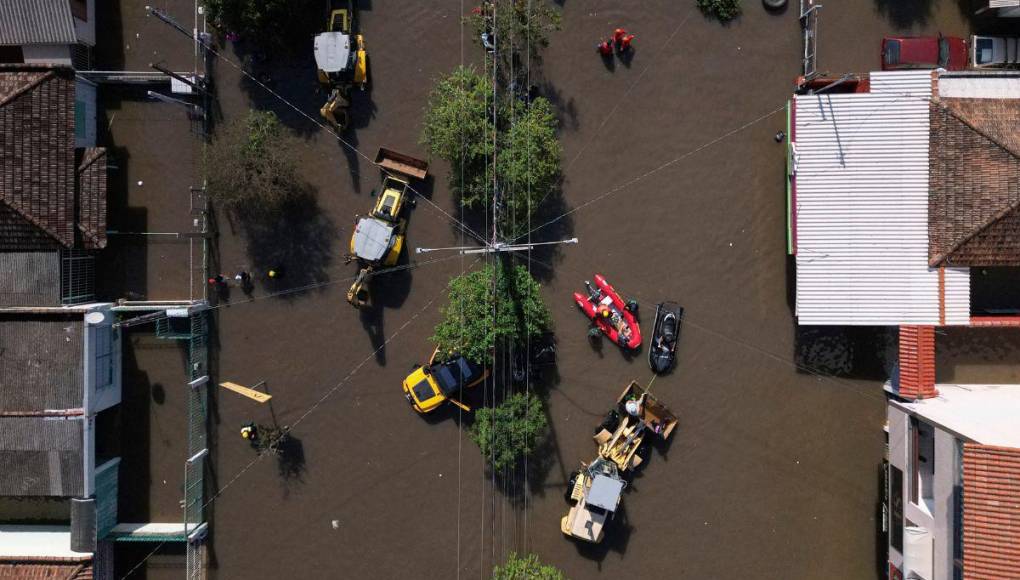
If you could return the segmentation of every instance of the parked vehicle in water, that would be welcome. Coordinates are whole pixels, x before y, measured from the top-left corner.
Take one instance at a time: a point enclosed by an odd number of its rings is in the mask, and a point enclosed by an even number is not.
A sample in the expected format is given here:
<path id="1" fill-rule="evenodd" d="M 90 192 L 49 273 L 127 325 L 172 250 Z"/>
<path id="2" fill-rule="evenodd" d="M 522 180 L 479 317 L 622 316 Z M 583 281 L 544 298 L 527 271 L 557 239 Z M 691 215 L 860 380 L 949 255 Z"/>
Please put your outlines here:
<path id="1" fill-rule="evenodd" d="M 676 415 L 633 380 L 617 399 L 615 407 L 595 430 L 594 439 L 598 447 L 598 455 L 590 464 L 581 463 L 581 468 L 572 474 L 568 481 L 565 497 L 572 505 L 567 515 L 561 519 L 561 530 L 566 536 L 594 543 L 602 542 L 606 525 L 617 511 L 628 480 L 647 458 L 652 438 L 656 436 L 663 441 L 668 440 L 678 422 Z"/>
<path id="2" fill-rule="evenodd" d="M 613 342 L 625 349 L 632 350 L 638 349 L 642 343 L 640 328 L 636 316 L 637 305 L 636 301 L 625 302 L 612 285 L 600 274 L 596 274 L 594 287 L 589 281 L 585 281 L 587 295 L 575 291 L 573 298 L 578 307 L 592 320 L 596 328 Z"/>
<path id="3" fill-rule="evenodd" d="M 673 368 L 683 317 L 684 309 L 674 302 L 664 302 L 657 305 L 654 325 L 650 343 L 648 357 L 650 367 L 656 374 L 663 374 Z"/>
<path id="4" fill-rule="evenodd" d="M 489 375 L 489 369 L 476 364 L 459 355 L 455 354 L 445 361 L 437 363 L 436 359 L 439 352 L 438 347 L 433 353 L 427 365 L 416 365 L 402 384 L 405 397 L 415 410 L 420 413 L 428 413 L 436 409 L 447 400 L 465 411 L 471 412 L 471 408 L 457 398 L 463 390 L 481 384 Z"/>
<path id="5" fill-rule="evenodd" d="M 882 70 L 923 69 L 931 69 L 940 68 L 952 71 L 959 70 L 966 70 L 968 66 L 968 46 L 965 38 L 938 36 L 936 37 L 885 37 L 882 42 Z"/>
<path id="6" fill-rule="evenodd" d="M 971 66 L 978 68 L 1016 67 L 1020 62 L 1020 54 L 1018 54 L 1018 46 L 1020 46 L 1020 38 L 1012 37 L 984 36 L 973 35 L 971 39 Z"/>

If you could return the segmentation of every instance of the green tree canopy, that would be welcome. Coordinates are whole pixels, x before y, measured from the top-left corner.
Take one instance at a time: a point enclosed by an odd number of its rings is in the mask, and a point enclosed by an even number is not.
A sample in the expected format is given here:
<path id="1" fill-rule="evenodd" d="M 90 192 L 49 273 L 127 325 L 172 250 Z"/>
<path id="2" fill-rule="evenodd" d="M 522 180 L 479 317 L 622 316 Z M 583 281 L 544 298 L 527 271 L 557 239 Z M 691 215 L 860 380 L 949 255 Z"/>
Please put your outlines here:
<path id="1" fill-rule="evenodd" d="M 496 407 L 478 409 L 475 413 L 475 420 L 470 429 L 469 436 L 479 447 L 482 454 L 492 469 L 498 471 L 514 465 L 522 458 L 532 453 L 546 432 L 547 422 L 542 402 L 533 392 L 513 394 Z"/>
<path id="2" fill-rule="evenodd" d="M 238 118 L 226 125 L 212 143 L 206 160 L 207 190 L 210 196 L 230 209 L 241 210 L 247 213 L 272 212 L 304 192 L 304 186 L 297 173 L 295 155 L 299 142 L 272 112 L 251 110 L 246 116 Z"/>
<path id="3" fill-rule="evenodd" d="M 501 72 L 514 74 L 520 77 L 522 72 L 521 67 L 540 61 L 541 49 L 548 46 L 550 33 L 561 29 L 561 13 L 546 0 L 501 0 L 495 7 L 493 2 L 483 2 L 466 19 L 475 31 L 474 41 L 480 44 L 483 32 L 493 35 Z"/>
<path id="4" fill-rule="evenodd" d="M 558 186 L 562 149 L 556 138 L 558 123 L 551 103 L 543 97 L 536 98 L 529 104 L 515 98 L 498 98 L 495 107 L 491 80 L 472 69 L 461 67 L 449 75 L 438 79 L 429 97 L 425 113 L 422 140 L 432 154 L 448 161 L 452 167 L 448 182 L 466 208 L 477 209 L 491 207 L 494 189 L 498 190 L 506 210 L 500 216 L 504 235 L 510 237 L 520 233 L 529 216 L 552 189 Z"/>
<path id="5" fill-rule="evenodd" d="M 550 565 L 542 564 L 536 555 L 532 554 L 522 557 L 512 551 L 503 566 L 496 566 L 493 571 L 492 580 L 566 580 L 565 575 L 558 569 Z"/>
<path id="6" fill-rule="evenodd" d="M 451 280 L 448 287 L 449 303 L 442 309 L 443 319 L 435 329 L 432 340 L 443 353 L 458 353 L 480 364 L 492 361 L 492 353 L 497 344 L 524 345 L 529 337 L 537 337 L 551 329 L 551 316 L 540 296 L 540 287 L 524 266 L 507 267 L 487 265 L 474 271 L 463 274 Z"/>

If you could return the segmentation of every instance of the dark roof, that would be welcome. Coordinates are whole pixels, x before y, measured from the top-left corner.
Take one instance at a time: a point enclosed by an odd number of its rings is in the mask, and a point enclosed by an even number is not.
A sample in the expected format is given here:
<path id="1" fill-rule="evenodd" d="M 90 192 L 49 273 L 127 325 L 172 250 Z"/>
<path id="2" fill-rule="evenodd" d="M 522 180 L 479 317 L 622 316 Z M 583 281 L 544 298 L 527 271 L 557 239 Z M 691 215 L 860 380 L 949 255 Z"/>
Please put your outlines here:
<path id="1" fill-rule="evenodd" d="M 1015 130 L 1020 124 L 1020 99 L 944 99 L 931 104 L 929 195 L 929 266 L 1020 266 L 1020 134 Z"/>
<path id="2" fill-rule="evenodd" d="M 0 412 L 30 412 L 48 410 L 80 409 L 83 405 L 84 392 L 83 369 L 83 315 L 44 315 L 0 314 Z"/>
<path id="3" fill-rule="evenodd" d="M 41 496 L 72 497 L 84 495 L 83 432 L 84 418 L 4 417 L 0 417 L 0 496 Z"/>
<path id="4" fill-rule="evenodd" d="M 106 156 L 103 148 L 89 148 L 75 154 L 75 80 L 73 71 L 67 67 L 17 65 L 0 67 L 0 250 L 16 251 L 53 249 L 57 247 L 99 249 L 106 245 Z"/>
<path id="5" fill-rule="evenodd" d="M 68 558 L 30 559 L 0 558 L 0 580 L 92 580 L 94 576 L 93 564 L 91 560 L 82 561 Z"/>
<path id="6" fill-rule="evenodd" d="M 0 4 L 0 45 L 45 44 L 68 44 L 75 43 L 77 39 L 69 0 L 3 0 Z"/>
<path id="7" fill-rule="evenodd" d="M 963 455 L 963 572 L 966 578 L 974 580 L 995 580 L 1015 577 L 1020 567 L 1020 449 L 965 443 Z"/>
<path id="8" fill-rule="evenodd" d="M 39 249 L 38 240 L 41 233 L 50 239 L 49 246 L 56 242 L 66 247 L 74 245 L 74 189 L 75 185 L 74 116 L 74 78 L 70 69 L 40 68 L 0 70 L 0 173 L 0 201 L 7 211 L 6 227 L 0 242 L 0 249 L 20 250 Z"/>
<path id="9" fill-rule="evenodd" d="M 57 251 L 39 251 L 37 252 L 0 252 L 0 290 L 0 307 L 23 306 L 57 306 L 61 305 L 60 284 L 60 257 Z"/>

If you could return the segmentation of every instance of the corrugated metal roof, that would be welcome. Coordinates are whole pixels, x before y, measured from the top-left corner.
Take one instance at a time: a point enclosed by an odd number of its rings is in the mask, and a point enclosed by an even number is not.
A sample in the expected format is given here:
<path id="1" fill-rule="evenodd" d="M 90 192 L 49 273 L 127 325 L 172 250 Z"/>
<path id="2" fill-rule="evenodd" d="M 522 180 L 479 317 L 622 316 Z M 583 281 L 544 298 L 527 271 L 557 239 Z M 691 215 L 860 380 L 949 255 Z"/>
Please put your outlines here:
<path id="1" fill-rule="evenodd" d="M 928 101 L 932 90 L 931 71 L 872 72 L 870 93 L 795 96 L 795 170 L 797 241 L 796 306 L 800 325 L 938 325 L 941 318 L 940 294 L 944 296 L 945 324 L 969 323 L 969 271 L 965 268 L 946 270 L 944 292 L 940 293 L 939 270 L 928 267 L 928 208 L 929 118 Z"/>
<path id="2" fill-rule="evenodd" d="M 70 44 L 77 41 L 69 0 L 3 0 L 0 4 L 0 45 L 49 44 Z"/>
<path id="3" fill-rule="evenodd" d="M 84 495 L 83 430 L 83 418 L 1 417 L 0 422 L 0 496 L 45 496 L 68 497 Z"/>
<path id="4" fill-rule="evenodd" d="M 0 411 L 37 411 L 82 408 L 84 395 L 83 358 L 83 315 L 50 315 L 0 314 L 0 407 Z"/>
<path id="5" fill-rule="evenodd" d="M 1020 578 L 1020 449 L 965 443 L 963 458 L 963 559 L 964 577 L 970 580 L 999 580 L 1009 578 Z"/>
<path id="6" fill-rule="evenodd" d="M 4 272 L 0 279 L 0 307 L 19 306 L 60 306 L 60 273 L 59 254 L 56 250 L 47 252 L 0 252 L 0 272 Z"/>

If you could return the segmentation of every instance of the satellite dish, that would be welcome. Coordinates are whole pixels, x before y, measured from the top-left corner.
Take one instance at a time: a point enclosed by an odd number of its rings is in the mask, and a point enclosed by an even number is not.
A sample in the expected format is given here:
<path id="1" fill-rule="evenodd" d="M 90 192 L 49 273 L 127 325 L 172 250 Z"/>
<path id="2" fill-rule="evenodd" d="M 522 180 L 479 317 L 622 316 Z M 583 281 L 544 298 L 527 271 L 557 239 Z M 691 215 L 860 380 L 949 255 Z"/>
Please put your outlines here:
<path id="1" fill-rule="evenodd" d="M 94 311 L 86 314 L 85 319 L 86 323 L 93 325 L 101 324 L 106 321 L 106 316 L 102 312 Z"/>

